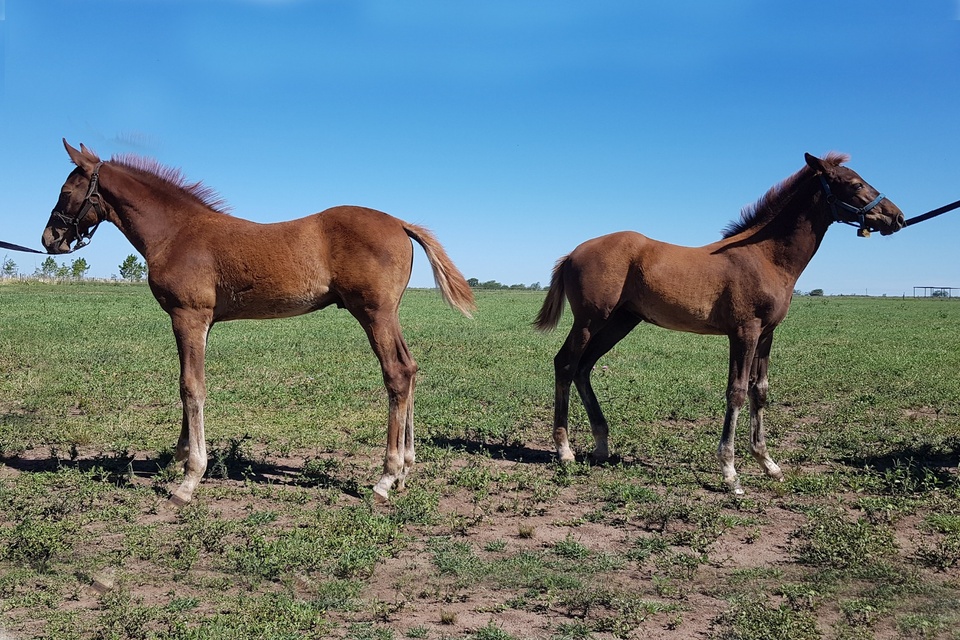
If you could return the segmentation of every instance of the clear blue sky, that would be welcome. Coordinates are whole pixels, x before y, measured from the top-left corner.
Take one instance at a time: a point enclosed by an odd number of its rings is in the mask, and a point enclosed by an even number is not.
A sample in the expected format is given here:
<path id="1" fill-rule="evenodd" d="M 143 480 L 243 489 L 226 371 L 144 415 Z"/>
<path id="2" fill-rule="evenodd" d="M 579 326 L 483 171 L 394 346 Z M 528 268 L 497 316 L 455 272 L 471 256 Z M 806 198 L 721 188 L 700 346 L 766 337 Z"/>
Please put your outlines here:
<path id="1" fill-rule="evenodd" d="M 805 151 L 819 156 L 833 149 L 851 154 L 851 166 L 912 216 L 960 197 L 960 0 L 656 1 L 454 1 L 0 0 L 0 34 L 3 59 L 0 113 L 0 239 L 35 247 L 70 166 L 60 140 L 86 144 L 103 156 L 132 152 L 155 158 L 218 190 L 237 216 L 265 222 L 298 217 L 339 204 L 363 204 L 432 228 L 466 276 L 512 284 L 547 283 L 554 260 L 588 238 L 624 228 L 677 244 L 700 245 L 717 240 L 723 227 L 774 184 L 801 168 Z M 960 286 L 960 210 L 889 237 L 856 238 L 853 228 L 834 225 L 797 287 L 835 293 L 912 294 L 913 285 Z M 105 225 L 81 255 L 93 266 L 89 275 L 109 277 L 133 249 L 114 227 Z M 425 258 L 418 249 L 412 286 L 433 286 Z M 42 258 L 10 252 L 23 272 L 32 272 Z"/>

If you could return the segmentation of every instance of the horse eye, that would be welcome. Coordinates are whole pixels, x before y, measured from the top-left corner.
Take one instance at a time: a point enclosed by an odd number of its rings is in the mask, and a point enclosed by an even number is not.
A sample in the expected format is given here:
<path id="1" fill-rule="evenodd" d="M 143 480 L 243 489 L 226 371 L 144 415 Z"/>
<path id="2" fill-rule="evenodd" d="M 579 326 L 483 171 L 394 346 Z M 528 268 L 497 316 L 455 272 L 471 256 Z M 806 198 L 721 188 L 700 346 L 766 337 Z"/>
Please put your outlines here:
<path id="1" fill-rule="evenodd" d="M 863 189 L 864 185 L 861 183 L 856 183 L 854 186 L 855 191 L 858 191 Z"/>

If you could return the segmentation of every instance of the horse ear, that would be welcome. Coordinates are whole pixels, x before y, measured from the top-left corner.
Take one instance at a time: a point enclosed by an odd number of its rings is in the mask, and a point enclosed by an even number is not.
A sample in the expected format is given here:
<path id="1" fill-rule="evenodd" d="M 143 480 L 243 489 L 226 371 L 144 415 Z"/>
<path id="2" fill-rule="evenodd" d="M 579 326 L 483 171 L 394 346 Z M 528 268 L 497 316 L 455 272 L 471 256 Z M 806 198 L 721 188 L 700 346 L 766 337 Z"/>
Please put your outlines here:
<path id="1" fill-rule="evenodd" d="M 100 162 L 100 159 L 97 154 L 88 148 L 81 142 L 80 147 L 80 152 L 90 159 L 95 162 Z"/>
<path id="2" fill-rule="evenodd" d="M 817 174 L 828 174 L 829 170 L 821 159 L 814 156 L 808 153 L 805 153 L 805 160 L 808 166 L 814 170 Z"/>
<path id="3" fill-rule="evenodd" d="M 63 141 L 64 146 L 71 160 L 74 164 L 88 173 L 90 173 L 99 160 L 92 154 L 81 144 L 81 150 L 74 149 L 64 138 Z"/>

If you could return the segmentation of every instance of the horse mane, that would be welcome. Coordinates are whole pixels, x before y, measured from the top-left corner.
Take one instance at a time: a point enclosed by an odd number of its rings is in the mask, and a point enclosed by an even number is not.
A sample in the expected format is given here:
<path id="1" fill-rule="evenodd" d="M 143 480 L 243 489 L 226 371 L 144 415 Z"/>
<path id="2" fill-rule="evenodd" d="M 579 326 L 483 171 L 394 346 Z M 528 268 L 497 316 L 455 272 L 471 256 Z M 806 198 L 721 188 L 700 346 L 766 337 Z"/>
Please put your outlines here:
<path id="1" fill-rule="evenodd" d="M 164 166 L 154 159 L 133 154 L 120 154 L 111 157 L 111 161 L 121 166 L 134 171 L 143 176 L 153 179 L 162 184 L 173 188 L 192 198 L 204 206 L 216 212 L 229 215 L 229 208 L 224 199 L 212 188 L 205 185 L 201 182 L 189 182 L 183 175 L 181 169 Z"/>
<path id="2" fill-rule="evenodd" d="M 770 188 L 757 202 L 744 207 L 741 211 L 739 220 L 731 221 L 722 231 L 722 238 L 728 238 L 767 222 L 775 216 L 792 194 L 797 184 L 812 171 L 806 164 L 799 171 Z M 849 155 L 837 152 L 829 152 L 823 159 L 825 163 L 836 166 L 849 161 Z"/>

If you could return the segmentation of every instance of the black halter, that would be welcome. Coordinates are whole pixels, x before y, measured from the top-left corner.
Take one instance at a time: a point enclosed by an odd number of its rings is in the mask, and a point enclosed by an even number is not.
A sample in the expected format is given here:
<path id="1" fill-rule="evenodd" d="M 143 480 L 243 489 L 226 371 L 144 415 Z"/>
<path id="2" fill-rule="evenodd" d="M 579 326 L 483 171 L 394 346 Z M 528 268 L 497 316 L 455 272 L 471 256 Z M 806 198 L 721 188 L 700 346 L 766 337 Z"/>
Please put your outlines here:
<path id="1" fill-rule="evenodd" d="M 825 196 L 826 201 L 830 206 L 834 221 L 858 227 L 857 235 L 863 237 L 869 237 L 870 230 L 866 223 L 865 218 L 866 214 L 882 202 L 887 197 L 881 193 L 865 206 L 859 208 L 839 200 L 831 191 L 829 185 L 823 175 L 819 174 L 822 190 Z M 854 215 L 856 220 L 849 220 L 841 217 L 838 208 L 842 209 L 847 212 Z"/>
<path id="2" fill-rule="evenodd" d="M 71 253 L 89 244 L 95 232 L 99 226 L 106 218 L 102 197 L 98 190 L 99 171 L 104 162 L 99 162 L 94 168 L 91 176 L 88 190 L 79 212 L 75 217 L 71 217 L 62 212 L 55 209 L 51 215 L 65 223 L 68 227 L 72 225 L 75 237 L 78 241 L 76 245 L 66 253 Z M 94 208 L 97 215 L 96 222 L 84 232 L 79 231 L 79 222 L 86 216 L 90 208 Z"/>

